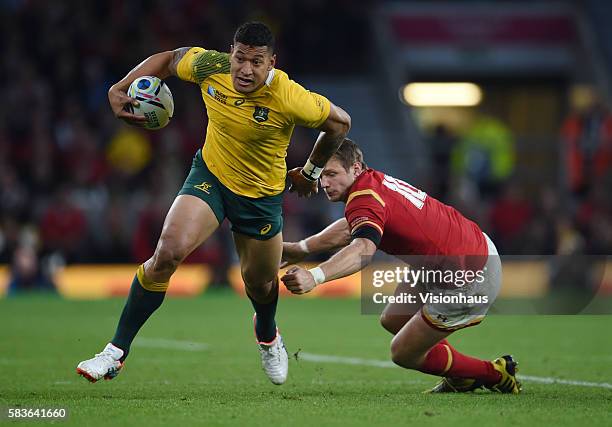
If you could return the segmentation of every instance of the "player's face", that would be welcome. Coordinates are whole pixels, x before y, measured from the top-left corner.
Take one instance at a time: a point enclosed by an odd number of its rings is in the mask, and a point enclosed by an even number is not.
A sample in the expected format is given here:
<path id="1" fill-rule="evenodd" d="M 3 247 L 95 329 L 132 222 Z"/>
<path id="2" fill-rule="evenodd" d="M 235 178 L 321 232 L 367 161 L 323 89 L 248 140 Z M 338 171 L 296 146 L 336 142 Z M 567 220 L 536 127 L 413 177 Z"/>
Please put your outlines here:
<path id="1" fill-rule="evenodd" d="M 320 177 L 320 184 L 329 200 L 333 202 L 346 201 L 349 189 L 361 171 L 360 163 L 358 163 L 346 170 L 338 159 L 332 158 L 327 163 Z"/>
<path id="2" fill-rule="evenodd" d="M 260 88 L 265 82 L 268 76 L 269 71 L 274 67 L 276 56 L 272 54 L 266 46 L 250 46 L 238 42 L 231 48 L 230 61 L 230 72 L 234 88 L 237 92 L 244 93 L 250 93 Z"/>

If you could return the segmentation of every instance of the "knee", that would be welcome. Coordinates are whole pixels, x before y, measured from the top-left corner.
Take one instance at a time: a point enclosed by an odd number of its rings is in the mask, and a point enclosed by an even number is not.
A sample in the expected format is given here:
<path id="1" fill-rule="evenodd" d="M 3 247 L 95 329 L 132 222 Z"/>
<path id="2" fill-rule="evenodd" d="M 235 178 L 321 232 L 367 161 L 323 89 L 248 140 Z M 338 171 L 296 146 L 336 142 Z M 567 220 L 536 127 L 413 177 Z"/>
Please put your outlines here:
<path id="1" fill-rule="evenodd" d="M 184 249 L 175 241 L 171 239 L 160 238 L 153 259 L 152 269 L 154 273 L 174 272 L 186 255 Z"/>
<path id="2" fill-rule="evenodd" d="M 409 346 L 404 342 L 396 336 L 391 340 L 391 358 L 394 363 L 402 367 L 410 369 L 418 369 L 419 365 L 419 358 L 411 352 Z"/>
<path id="3" fill-rule="evenodd" d="M 383 311 L 380 317 L 380 322 L 381 326 L 389 332 L 395 335 L 399 332 L 406 323 L 410 320 L 411 316 L 397 315 L 393 315 Z"/>
<path id="4" fill-rule="evenodd" d="M 258 302 L 265 302 L 270 299 L 272 294 L 275 296 L 278 288 L 278 281 L 276 276 L 262 275 L 248 268 L 244 268 L 242 271 L 242 276 L 244 283 L 249 295 Z"/>
<path id="5" fill-rule="evenodd" d="M 274 285 L 277 279 L 278 270 L 274 271 L 266 271 L 272 269 L 263 269 L 247 266 L 249 265 L 243 265 L 241 269 L 242 278 L 246 286 L 250 288 L 269 288 L 269 286 Z"/>
<path id="6" fill-rule="evenodd" d="M 393 362 L 394 363 L 398 365 L 402 366 L 403 352 L 402 346 L 400 342 L 400 340 L 396 339 L 399 337 L 395 336 L 391 341 L 390 349 L 391 353 L 391 358 Z"/>
<path id="7" fill-rule="evenodd" d="M 392 316 L 391 316 L 385 312 L 383 312 L 380 317 L 380 323 L 383 328 L 390 332 L 394 334 L 398 332 L 395 327 L 395 322 L 393 322 Z"/>

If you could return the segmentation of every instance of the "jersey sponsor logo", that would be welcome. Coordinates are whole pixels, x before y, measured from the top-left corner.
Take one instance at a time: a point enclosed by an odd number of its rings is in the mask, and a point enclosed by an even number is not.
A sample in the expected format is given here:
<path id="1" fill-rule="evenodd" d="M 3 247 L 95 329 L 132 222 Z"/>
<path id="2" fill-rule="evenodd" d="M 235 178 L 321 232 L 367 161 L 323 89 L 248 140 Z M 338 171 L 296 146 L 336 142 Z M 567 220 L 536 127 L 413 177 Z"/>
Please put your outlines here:
<path id="1" fill-rule="evenodd" d="M 227 95 L 226 95 L 218 90 L 215 89 L 212 85 L 208 85 L 207 92 L 209 96 L 210 96 L 219 102 L 223 103 L 221 104 L 226 104 L 227 102 Z"/>
<path id="2" fill-rule="evenodd" d="M 255 106 L 255 110 L 253 114 L 254 119 L 258 122 L 268 121 L 269 108 L 265 107 Z"/>
<path id="3" fill-rule="evenodd" d="M 260 229 L 260 235 L 264 235 L 268 233 L 271 230 L 272 226 L 271 224 L 266 224 L 265 226 Z"/>
<path id="4" fill-rule="evenodd" d="M 234 103 L 235 106 L 239 106 L 245 103 L 245 99 L 241 98 L 242 99 L 237 99 Z"/>
<path id="5" fill-rule="evenodd" d="M 209 191 L 212 186 L 212 184 L 210 184 L 207 182 L 203 182 L 203 183 L 196 185 L 194 185 L 194 188 L 198 189 L 208 194 L 210 194 L 210 191 Z"/>

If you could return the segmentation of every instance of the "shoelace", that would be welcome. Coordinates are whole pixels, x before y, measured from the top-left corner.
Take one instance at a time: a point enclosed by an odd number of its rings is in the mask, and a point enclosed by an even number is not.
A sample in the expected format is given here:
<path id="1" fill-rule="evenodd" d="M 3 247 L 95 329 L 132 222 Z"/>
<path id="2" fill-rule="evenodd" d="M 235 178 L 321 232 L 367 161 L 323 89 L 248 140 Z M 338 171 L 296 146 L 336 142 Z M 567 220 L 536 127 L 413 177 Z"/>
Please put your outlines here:
<path id="1" fill-rule="evenodd" d="M 110 352 L 107 352 L 103 351 L 94 355 L 96 356 L 94 357 L 102 357 L 106 360 L 105 361 L 115 362 L 116 361 L 113 357 Z"/>
<path id="2" fill-rule="evenodd" d="M 281 354 L 280 347 L 276 342 L 275 344 L 266 348 L 267 347 L 260 347 L 262 352 L 264 353 L 267 358 L 271 359 L 275 358 L 279 360 L 280 362 L 281 358 Z"/>

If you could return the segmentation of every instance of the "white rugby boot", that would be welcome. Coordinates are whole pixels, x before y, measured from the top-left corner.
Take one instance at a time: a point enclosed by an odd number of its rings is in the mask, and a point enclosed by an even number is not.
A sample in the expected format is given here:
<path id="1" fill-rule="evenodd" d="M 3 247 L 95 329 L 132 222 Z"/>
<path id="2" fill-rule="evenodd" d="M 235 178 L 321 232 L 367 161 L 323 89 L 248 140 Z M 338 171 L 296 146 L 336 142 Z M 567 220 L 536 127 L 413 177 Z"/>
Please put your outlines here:
<path id="1" fill-rule="evenodd" d="M 76 369 L 77 373 L 93 383 L 103 378 L 107 380 L 111 380 L 119 374 L 124 365 L 120 360 L 124 352 L 119 348 L 110 343 L 108 343 L 102 352 L 97 354 L 93 358 L 80 362 Z"/>
<path id="2" fill-rule="evenodd" d="M 273 384 L 278 385 L 285 383 L 288 373 L 288 355 L 284 344 L 282 338 L 277 329 L 276 336 L 273 341 L 267 343 L 258 341 L 256 338 L 261 357 L 263 370 Z M 254 316 L 254 322 L 256 321 L 256 317 Z"/>

